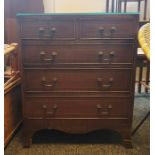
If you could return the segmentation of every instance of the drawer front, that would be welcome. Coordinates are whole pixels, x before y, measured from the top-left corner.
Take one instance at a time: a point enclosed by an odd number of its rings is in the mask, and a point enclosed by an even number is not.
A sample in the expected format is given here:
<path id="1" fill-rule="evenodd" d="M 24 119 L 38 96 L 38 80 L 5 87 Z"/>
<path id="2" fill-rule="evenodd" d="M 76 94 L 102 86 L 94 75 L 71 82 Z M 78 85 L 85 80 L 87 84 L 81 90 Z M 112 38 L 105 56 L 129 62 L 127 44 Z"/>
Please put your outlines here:
<path id="1" fill-rule="evenodd" d="M 35 69 L 37 70 L 31 69 L 25 69 L 25 73 L 24 77 L 25 81 L 25 90 L 28 91 L 128 91 L 130 90 L 131 74 L 131 70 L 129 69 L 114 69 L 110 68 L 106 69 L 76 69 L 77 68 L 69 69 L 62 69 L 58 68 L 60 69 Z"/>
<path id="2" fill-rule="evenodd" d="M 135 38 L 136 36 L 137 25 L 132 22 L 129 20 L 122 19 L 122 20 L 115 18 L 117 19 L 106 18 L 108 19 L 100 19 L 100 20 L 93 18 L 83 18 L 80 22 L 80 31 L 79 38 L 82 39 L 96 39 L 113 38 Z"/>
<path id="3" fill-rule="evenodd" d="M 33 45 L 29 46 L 23 46 L 23 60 L 24 64 L 44 65 L 51 64 L 51 65 L 65 63 L 73 63 L 71 64 L 81 63 L 85 64 L 86 63 L 100 63 L 117 64 L 115 63 L 124 64 L 131 64 L 133 60 L 133 51 L 134 45 L 130 44 L 102 44 L 98 45 L 88 44 L 86 45 L 61 45 L 41 46 L 37 46 Z"/>
<path id="4" fill-rule="evenodd" d="M 128 117 L 128 116 L 130 109 L 130 103 L 129 98 L 107 98 L 99 99 L 95 98 L 87 99 L 75 98 L 77 99 L 65 98 L 57 98 L 59 99 L 51 98 L 38 98 L 40 99 L 34 98 L 33 99 L 29 98 L 31 99 L 26 99 L 24 106 L 24 115 L 25 117 L 29 117 L 52 118 L 99 118 L 124 118 Z"/>
<path id="5" fill-rule="evenodd" d="M 41 21 L 36 20 L 35 22 L 33 21 L 27 21 L 22 23 L 21 28 L 21 38 L 27 38 L 32 39 L 30 38 L 44 39 L 61 40 L 70 40 L 75 39 L 75 26 L 74 21 L 70 20 L 54 20 L 50 22 L 48 21 Z"/>
<path id="6" fill-rule="evenodd" d="M 53 16 L 55 15 L 43 16 L 31 16 L 23 17 L 20 22 L 21 24 L 21 37 L 24 38 L 39 38 L 58 39 L 75 39 L 75 35 L 80 39 L 94 39 L 115 38 L 131 38 L 136 37 L 138 21 L 138 15 L 119 15 L 121 14 L 115 15 L 110 14 L 108 15 L 104 14 L 102 15 L 70 15 L 66 16 L 60 15 Z"/>

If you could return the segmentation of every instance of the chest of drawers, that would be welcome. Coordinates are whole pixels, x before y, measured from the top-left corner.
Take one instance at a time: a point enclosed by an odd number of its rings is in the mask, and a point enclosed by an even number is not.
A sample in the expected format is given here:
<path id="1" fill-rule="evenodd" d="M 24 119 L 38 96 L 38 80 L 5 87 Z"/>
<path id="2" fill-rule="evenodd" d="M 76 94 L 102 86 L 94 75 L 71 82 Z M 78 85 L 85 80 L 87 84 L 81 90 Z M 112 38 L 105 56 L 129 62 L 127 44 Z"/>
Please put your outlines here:
<path id="1" fill-rule="evenodd" d="M 30 146 L 32 139 L 32 135 L 37 131 L 43 129 L 54 129 L 70 133 L 86 133 L 101 129 L 108 129 L 116 131 L 121 134 L 123 144 L 127 147 L 131 147 L 131 134 L 134 92 L 135 63 L 136 47 L 136 37 L 138 25 L 138 14 L 47 14 L 24 14 L 18 14 L 19 28 L 21 43 L 22 72 L 23 102 L 23 111 L 24 119 L 23 132 L 24 146 Z"/>

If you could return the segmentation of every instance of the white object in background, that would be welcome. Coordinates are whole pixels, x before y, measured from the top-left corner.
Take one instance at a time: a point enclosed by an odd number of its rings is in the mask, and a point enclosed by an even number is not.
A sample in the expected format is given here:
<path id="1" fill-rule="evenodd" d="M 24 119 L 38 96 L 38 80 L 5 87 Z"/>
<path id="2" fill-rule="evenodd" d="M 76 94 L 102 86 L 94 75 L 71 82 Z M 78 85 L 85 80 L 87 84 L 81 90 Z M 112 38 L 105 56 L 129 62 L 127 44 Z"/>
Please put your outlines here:
<path id="1" fill-rule="evenodd" d="M 54 13 L 55 11 L 55 0 L 43 0 L 44 9 L 44 13 Z"/>
<path id="2" fill-rule="evenodd" d="M 51 12 L 60 13 L 72 13 L 89 12 L 105 12 L 106 0 L 90 0 L 92 1 L 88 0 L 43 0 L 44 4 L 44 7 L 45 13 L 53 13 Z"/>

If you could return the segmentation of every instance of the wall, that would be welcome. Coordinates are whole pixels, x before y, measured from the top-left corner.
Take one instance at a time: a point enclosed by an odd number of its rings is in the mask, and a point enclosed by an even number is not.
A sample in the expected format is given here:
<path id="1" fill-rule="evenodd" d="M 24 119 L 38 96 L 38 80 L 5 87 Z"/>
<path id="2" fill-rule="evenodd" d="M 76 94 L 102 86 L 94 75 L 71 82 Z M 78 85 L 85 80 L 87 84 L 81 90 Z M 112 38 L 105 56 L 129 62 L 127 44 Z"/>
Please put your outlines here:
<path id="1" fill-rule="evenodd" d="M 105 12 L 106 2 L 106 0 L 43 0 L 44 4 L 44 9 L 46 13 L 55 12 Z M 128 7 L 127 11 L 132 12 L 138 11 L 137 10 L 137 3 L 133 2 L 129 2 L 131 3 L 128 3 Z M 149 13 L 150 7 L 150 0 L 148 0 L 147 15 L 147 20 L 149 20 L 150 16 L 150 11 Z M 141 12 L 144 12 L 144 2 L 141 2 Z M 143 19 L 143 14 L 141 14 L 140 16 L 141 22 Z M 109 0 L 110 2 L 111 5 L 111 0 Z M 123 9 L 123 5 L 122 3 L 122 7 Z"/>
<path id="2" fill-rule="evenodd" d="M 43 0 L 44 2 L 44 6 L 45 12 L 102 12 L 104 9 L 104 5 L 105 3 L 103 2 L 107 0 Z"/>

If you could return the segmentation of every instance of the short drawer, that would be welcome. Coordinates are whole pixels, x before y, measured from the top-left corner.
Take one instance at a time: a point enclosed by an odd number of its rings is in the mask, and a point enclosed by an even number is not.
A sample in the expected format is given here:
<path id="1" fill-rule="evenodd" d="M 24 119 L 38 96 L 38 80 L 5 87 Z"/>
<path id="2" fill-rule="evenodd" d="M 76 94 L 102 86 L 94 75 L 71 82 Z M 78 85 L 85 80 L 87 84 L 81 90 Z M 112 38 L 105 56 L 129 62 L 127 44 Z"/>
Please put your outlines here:
<path id="1" fill-rule="evenodd" d="M 81 45 L 83 44 L 79 45 L 61 45 L 41 46 L 37 46 L 33 45 L 27 46 L 23 46 L 23 60 L 24 64 L 29 65 L 29 64 L 36 65 L 48 65 L 46 64 L 52 65 L 65 63 L 70 64 L 82 63 L 80 64 L 92 63 L 96 64 L 97 63 L 102 64 L 100 63 L 117 64 L 129 64 L 133 63 L 133 57 L 134 45 L 132 44 L 101 44 L 95 45 L 91 44 Z"/>
<path id="2" fill-rule="evenodd" d="M 35 21 L 24 21 L 21 25 L 20 34 L 21 32 L 21 38 L 25 38 L 32 39 L 30 38 L 44 39 L 61 40 L 70 40 L 75 39 L 75 26 L 74 21 L 70 20 L 60 20 L 46 21 L 39 20 Z"/>
<path id="3" fill-rule="evenodd" d="M 25 69 L 24 79 L 25 83 L 25 91 L 129 91 L 130 89 L 131 83 L 131 70 L 127 68 L 122 69 L 108 68 L 103 69 L 99 68 L 90 69 L 88 68 L 70 68 L 66 69 L 62 68 L 52 69 L 45 68 L 43 69 Z"/>
<path id="4" fill-rule="evenodd" d="M 129 98 L 104 98 L 100 99 L 94 98 L 75 98 L 77 99 L 69 98 L 47 98 L 29 98 L 31 99 L 26 99 L 24 106 L 24 117 L 28 117 L 53 118 L 108 118 L 127 118 L 130 110 L 130 106 L 131 106 Z"/>
<path id="5" fill-rule="evenodd" d="M 79 38 L 82 39 L 97 39 L 114 38 L 135 38 L 137 29 L 137 24 L 134 23 L 134 21 L 130 21 L 133 19 L 127 19 L 129 18 L 124 19 L 123 17 L 122 20 L 119 16 L 119 19 L 117 16 L 113 18 L 109 16 L 109 19 L 107 15 L 107 17 L 103 19 L 97 18 L 82 18 L 80 21 L 80 31 Z"/>

